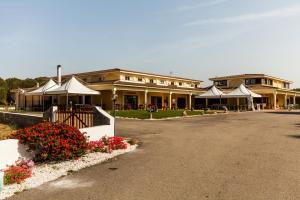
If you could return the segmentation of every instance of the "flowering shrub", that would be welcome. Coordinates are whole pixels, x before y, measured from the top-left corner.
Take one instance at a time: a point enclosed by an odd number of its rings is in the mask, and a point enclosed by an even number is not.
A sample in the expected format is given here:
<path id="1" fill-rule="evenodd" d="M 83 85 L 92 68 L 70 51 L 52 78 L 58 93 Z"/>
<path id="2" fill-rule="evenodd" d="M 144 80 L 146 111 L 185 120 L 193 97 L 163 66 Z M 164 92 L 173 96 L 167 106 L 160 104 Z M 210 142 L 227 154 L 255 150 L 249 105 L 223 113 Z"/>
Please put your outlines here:
<path id="1" fill-rule="evenodd" d="M 110 152 L 113 150 L 124 149 L 128 148 L 127 147 L 127 143 L 125 143 L 123 138 L 122 137 L 118 137 L 117 136 L 113 137 L 103 137 L 102 140 L 104 144 L 108 146 L 109 153 Z"/>
<path id="2" fill-rule="evenodd" d="M 104 144 L 101 140 L 97 141 L 93 141 L 89 142 L 88 146 L 88 150 L 91 152 L 106 152 L 106 148 Z"/>
<path id="3" fill-rule="evenodd" d="M 32 167 L 34 166 L 34 162 L 30 160 L 31 161 L 27 161 L 22 159 L 17 161 L 15 166 L 10 166 L 8 169 L 4 170 L 4 184 L 7 185 L 15 183 L 17 183 L 19 184 L 27 178 L 31 177 L 32 173 Z"/>
<path id="4" fill-rule="evenodd" d="M 15 133 L 13 137 L 19 140 L 20 143 L 28 145 L 30 149 L 35 152 L 35 156 L 34 160 L 39 162 L 46 161 L 57 161 L 62 160 L 75 159 L 80 157 L 85 154 L 88 146 L 87 139 L 78 129 L 64 124 L 58 123 L 43 122 L 34 126 L 20 130 Z"/>
<path id="5" fill-rule="evenodd" d="M 125 143 L 123 138 L 121 137 L 103 137 L 101 140 L 97 141 L 93 141 L 89 142 L 88 146 L 88 150 L 91 152 L 97 152 L 110 153 L 114 150 L 122 149 L 126 149 L 127 147 L 127 143 Z"/>

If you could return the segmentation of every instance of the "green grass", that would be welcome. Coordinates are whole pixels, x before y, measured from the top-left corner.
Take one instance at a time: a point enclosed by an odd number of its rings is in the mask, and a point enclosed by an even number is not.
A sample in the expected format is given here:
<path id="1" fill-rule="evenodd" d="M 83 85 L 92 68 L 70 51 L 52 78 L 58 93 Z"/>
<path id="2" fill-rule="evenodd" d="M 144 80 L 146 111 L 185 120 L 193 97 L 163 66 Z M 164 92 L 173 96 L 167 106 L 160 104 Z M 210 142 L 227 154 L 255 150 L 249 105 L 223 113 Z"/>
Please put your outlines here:
<path id="1" fill-rule="evenodd" d="M 120 117 L 129 118 L 145 119 L 149 119 L 150 118 L 150 114 L 148 111 L 142 110 L 127 110 L 125 111 L 116 111 L 116 116 Z M 163 111 L 153 112 L 152 114 L 152 118 L 157 119 L 170 118 L 174 117 L 178 117 L 183 116 L 183 111 L 185 110 L 174 110 L 170 111 Z M 211 113 L 207 113 L 201 110 L 197 111 L 186 111 L 187 113 L 187 115 L 191 116 L 198 115 L 209 114 Z M 112 112 L 111 114 L 113 114 Z"/>

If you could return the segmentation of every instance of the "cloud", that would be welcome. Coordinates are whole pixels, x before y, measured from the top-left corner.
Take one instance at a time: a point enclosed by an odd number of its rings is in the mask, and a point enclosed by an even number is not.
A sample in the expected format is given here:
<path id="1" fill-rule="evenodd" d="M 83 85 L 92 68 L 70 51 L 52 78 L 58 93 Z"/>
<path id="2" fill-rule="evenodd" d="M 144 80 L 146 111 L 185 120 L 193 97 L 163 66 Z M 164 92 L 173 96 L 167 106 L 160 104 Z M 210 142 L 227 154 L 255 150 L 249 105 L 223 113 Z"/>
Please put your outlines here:
<path id="1" fill-rule="evenodd" d="M 184 11 L 188 11 L 193 9 L 202 8 L 209 7 L 224 3 L 228 1 L 229 0 L 210 0 L 212 1 L 208 1 L 197 4 L 190 6 L 182 6 L 177 8 L 177 10 L 182 12 Z"/>
<path id="2" fill-rule="evenodd" d="M 281 18 L 295 16 L 300 15 L 300 5 L 295 5 L 297 6 L 293 6 L 275 10 L 273 10 L 261 13 L 248 14 L 231 17 L 219 18 L 214 18 L 199 20 L 191 22 L 185 24 L 185 26 L 197 26 L 209 24 L 225 24 L 240 23 L 250 21 L 255 21 L 264 19 L 277 18 Z"/>

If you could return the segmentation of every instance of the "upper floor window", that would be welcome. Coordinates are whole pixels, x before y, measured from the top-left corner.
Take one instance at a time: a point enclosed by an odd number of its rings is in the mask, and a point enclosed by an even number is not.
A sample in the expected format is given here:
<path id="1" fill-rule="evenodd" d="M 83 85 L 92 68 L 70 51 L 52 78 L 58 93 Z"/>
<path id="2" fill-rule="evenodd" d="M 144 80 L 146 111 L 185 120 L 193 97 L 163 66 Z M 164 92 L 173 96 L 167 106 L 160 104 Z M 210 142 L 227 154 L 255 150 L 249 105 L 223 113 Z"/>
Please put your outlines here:
<path id="1" fill-rule="evenodd" d="M 150 79 L 150 83 L 154 83 L 154 80 L 152 79 Z"/>
<path id="2" fill-rule="evenodd" d="M 214 84 L 217 86 L 227 86 L 227 80 L 217 80 L 219 81 L 214 81 Z"/>
<path id="3" fill-rule="evenodd" d="M 171 85 L 175 85 L 174 80 L 173 82 L 172 80 Z"/>
<path id="4" fill-rule="evenodd" d="M 284 88 L 289 89 L 290 88 L 290 84 L 288 83 L 284 83 Z"/>
<path id="5" fill-rule="evenodd" d="M 191 83 L 191 87 L 194 87 L 196 85 L 192 84 Z"/>
<path id="6" fill-rule="evenodd" d="M 179 82 L 179 86 L 182 86 L 184 84 L 181 82 Z"/>
<path id="7" fill-rule="evenodd" d="M 272 86 L 273 84 L 273 80 L 269 79 L 265 79 L 264 84 Z"/>
<path id="8" fill-rule="evenodd" d="M 160 84 L 164 84 L 165 83 L 164 80 L 160 80 Z"/>
<path id="9" fill-rule="evenodd" d="M 130 76 L 125 76 L 125 80 L 129 80 L 128 81 L 130 80 Z"/>
<path id="10" fill-rule="evenodd" d="M 257 78 L 253 78 L 251 79 L 245 79 L 245 83 L 246 85 L 250 85 L 261 84 L 262 80 L 262 79 Z"/>
<path id="11" fill-rule="evenodd" d="M 138 81 L 141 82 L 144 80 L 142 78 L 138 78 Z"/>

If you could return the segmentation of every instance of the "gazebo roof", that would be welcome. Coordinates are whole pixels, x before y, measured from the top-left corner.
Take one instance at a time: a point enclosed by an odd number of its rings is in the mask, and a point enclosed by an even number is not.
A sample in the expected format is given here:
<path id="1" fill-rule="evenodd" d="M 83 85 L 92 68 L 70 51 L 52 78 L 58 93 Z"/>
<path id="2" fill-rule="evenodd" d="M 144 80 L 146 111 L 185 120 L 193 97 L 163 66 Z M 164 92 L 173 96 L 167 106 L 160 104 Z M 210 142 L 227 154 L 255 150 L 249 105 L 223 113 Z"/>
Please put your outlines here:
<path id="1" fill-rule="evenodd" d="M 31 96 L 35 95 L 39 96 L 37 95 L 43 95 L 47 92 L 57 89 L 59 87 L 56 83 L 56 82 L 51 79 L 47 82 L 47 83 L 40 87 L 32 91 L 25 93 L 25 95 Z"/>
<path id="2" fill-rule="evenodd" d="M 93 90 L 89 88 L 76 79 L 74 75 L 73 77 L 62 85 L 55 89 L 50 91 L 47 91 L 46 94 L 53 95 L 64 95 L 62 94 L 69 95 L 96 95 L 100 94 L 100 92 Z"/>
<path id="3" fill-rule="evenodd" d="M 209 90 L 204 93 L 200 95 L 195 97 L 196 98 L 220 98 L 225 95 L 225 94 L 214 85 L 212 86 L 211 86 Z"/>

